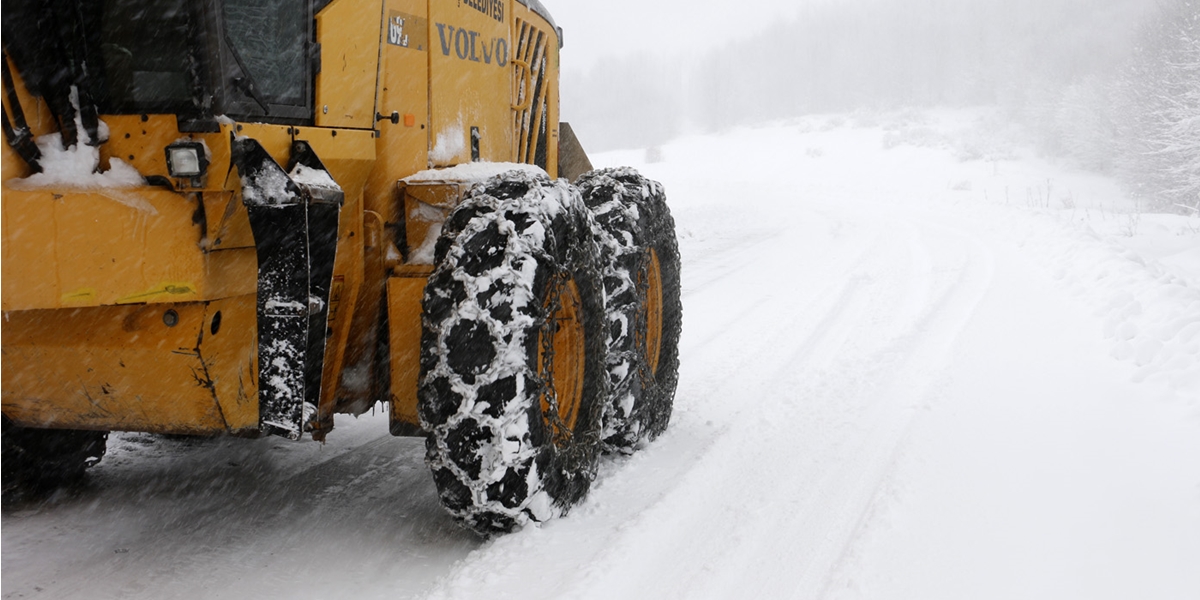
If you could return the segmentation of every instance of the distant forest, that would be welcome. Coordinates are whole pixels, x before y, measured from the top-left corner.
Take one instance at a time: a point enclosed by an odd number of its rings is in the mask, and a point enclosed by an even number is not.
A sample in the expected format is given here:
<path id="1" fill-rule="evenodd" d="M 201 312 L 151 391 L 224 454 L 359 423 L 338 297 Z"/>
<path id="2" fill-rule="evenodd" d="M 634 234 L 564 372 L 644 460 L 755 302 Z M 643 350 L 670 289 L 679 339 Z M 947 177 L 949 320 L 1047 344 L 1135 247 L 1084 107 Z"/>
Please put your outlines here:
<path id="1" fill-rule="evenodd" d="M 710 131 L 807 114 L 912 107 L 996 105 L 1035 133 L 1037 146 L 1047 154 L 1073 159 L 1087 168 L 1121 177 L 1134 197 L 1155 210 L 1200 211 L 1200 0 L 863 0 L 813 7 L 748 39 L 736 40 L 703 56 L 689 58 L 636 56 L 599 63 L 587 72 L 564 72 L 563 102 L 591 150 L 659 145 L 684 131 Z"/>

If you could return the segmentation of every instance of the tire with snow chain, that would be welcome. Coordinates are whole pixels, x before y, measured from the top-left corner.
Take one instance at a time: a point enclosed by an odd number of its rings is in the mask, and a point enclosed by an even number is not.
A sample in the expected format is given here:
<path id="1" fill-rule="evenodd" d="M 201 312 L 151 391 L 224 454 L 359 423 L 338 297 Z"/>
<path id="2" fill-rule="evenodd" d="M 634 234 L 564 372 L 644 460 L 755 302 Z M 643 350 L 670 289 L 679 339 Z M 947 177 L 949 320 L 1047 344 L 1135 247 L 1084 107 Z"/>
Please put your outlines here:
<path id="1" fill-rule="evenodd" d="M 46 488 L 70 483 L 82 477 L 86 469 L 100 462 L 106 450 L 107 432 L 35 429 L 22 427 L 11 422 L 7 417 L 2 417 L 2 473 L 5 491 L 19 487 L 35 489 Z"/>
<path id="2" fill-rule="evenodd" d="M 428 431 L 427 456 L 443 506 L 459 521 L 483 535 L 509 531 L 531 521 L 544 521 L 562 514 L 584 497 L 595 475 L 607 388 L 603 298 L 594 225 L 576 190 L 563 181 L 551 182 L 547 176 L 513 171 L 474 187 L 445 223 L 436 247 L 435 266 L 424 294 L 419 411 L 423 427 Z"/>
<path id="3" fill-rule="evenodd" d="M 661 184 L 647 179 L 630 167 L 592 171 L 582 176 L 577 184 L 601 231 L 598 235 L 606 264 L 604 277 L 607 299 L 608 340 L 608 368 L 610 376 L 610 398 L 605 412 L 604 445 L 608 451 L 631 453 L 640 445 L 655 438 L 666 429 L 671 415 L 678 378 L 679 357 L 678 346 L 682 323 L 680 288 L 680 258 L 673 219 L 667 205 Z"/>

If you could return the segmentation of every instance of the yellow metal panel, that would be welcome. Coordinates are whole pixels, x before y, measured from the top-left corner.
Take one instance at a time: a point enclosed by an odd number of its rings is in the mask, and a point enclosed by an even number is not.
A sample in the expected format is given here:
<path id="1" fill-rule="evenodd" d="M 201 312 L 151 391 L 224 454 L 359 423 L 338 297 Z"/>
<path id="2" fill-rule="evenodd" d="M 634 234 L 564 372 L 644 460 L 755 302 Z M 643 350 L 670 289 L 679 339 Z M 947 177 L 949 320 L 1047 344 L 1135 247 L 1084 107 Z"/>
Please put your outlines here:
<path id="1" fill-rule="evenodd" d="M 247 277 L 247 256 L 222 255 L 218 265 L 199 246 L 205 230 L 195 216 L 200 207 L 199 194 L 182 196 L 169 191 L 150 188 L 65 193 L 5 189 L 3 195 L 3 310 L 23 310 L 136 303 L 193 301 L 250 293 L 256 288 L 252 270 Z M 241 268 L 225 269 L 232 264 Z"/>
<path id="2" fill-rule="evenodd" d="M 335 408 L 356 414 L 364 413 L 384 392 L 380 364 L 376 359 L 380 347 L 379 340 L 384 333 L 381 326 L 383 314 L 386 252 L 383 245 L 382 220 L 379 215 L 370 211 L 364 211 L 363 228 L 363 282 L 350 326 L 350 332 L 340 371 L 336 398 L 332 395 L 322 397 L 323 414 L 331 414 Z"/>
<path id="3" fill-rule="evenodd" d="M 419 429 L 420 425 L 417 409 L 417 390 L 420 366 L 421 318 L 422 314 L 421 301 L 429 270 L 414 271 L 413 276 L 389 278 L 387 282 L 387 298 L 389 330 L 391 379 L 390 410 L 391 430 L 397 433 Z"/>
<path id="4" fill-rule="evenodd" d="M 317 38 L 321 46 L 321 70 L 316 79 L 316 124 L 320 127 L 334 127 L 368 129 L 374 126 L 377 75 L 380 45 L 380 23 L 382 6 L 380 0 L 335 0 L 316 16 Z"/>
<path id="5" fill-rule="evenodd" d="M 254 430 L 258 429 L 259 409 L 257 390 L 257 336 L 256 295 L 248 295 L 208 303 L 199 347 L 203 358 L 209 364 L 207 376 L 229 431 Z M 213 334 L 213 323 L 219 313 L 221 317 L 217 333 Z M 256 267 L 256 261 L 252 260 L 251 266 Z"/>
<path id="6" fill-rule="evenodd" d="M 176 180 L 172 182 L 183 189 L 210 190 L 222 189 L 224 182 L 223 178 L 230 168 L 230 142 L 232 125 L 222 124 L 220 133 L 194 134 L 183 134 L 178 131 L 177 118 L 173 115 L 106 115 L 101 117 L 110 129 L 109 142 L 101 146 L 101 167 L 107 170 L 111 158 L 118 158 L 132 165 L 142 176 L 157 176 L 169 178 L 165 150 L 168 145 L 180 141 L 201 141 L 206 147 L 209 161 L 208 174 L 198 186 L 192 187 L 191 180 Z"/>
<path id="7" fill-rule="evenodd" d="M 205 214 L 204 220 L 206 229 L 205 237 L 201 246 L 206 249 L 254 248 L 253 234 L 249 224 L 248 213 L 240 197 L 236 197 L 232 192 L 213 192 L 203 194 Z"/>
<path id="8" fill-rule="evenodd" d="M 257 257 L 254 248 L 239 248 L 235 249 L 211 251 L 206 256 L 207 262 L 208 284 L 203 293 L 204 299 L 217 299 L 256 293 L 257 283 Z"/>
<path id="9" fill-rule="evenodd" d="M 376 158 L 374 132 L 366 130 L 330 129 L 253 123 L 237 124 L 236 134 L 256 139 L 280 166 L 286 167 L 291 153 L 291 144 L 294 140 L 307 141 L 334 178 L 344 190 L 347 197 L 361 193 L 367 175 L 373 166 Z M 236 188 L 237 174 L 235 169 L 230 172 L 227 188 Z"/>
<path id="10" fill-rule="evenodd" d="M 14 192 L 5 189 L 1 197 L 3 217 L 0 221 L 3 229 L 2 262 L 3 285 L 1 289 L 3 311 L 21 308 L 52 308 L 60 305 L 59 279 L 53 273 L 56 263 L 53 220 L 52 211 L 44 209 L 41 205 L 46 197 L 40 202 L 32 203 L 24 210 L 15 210 L 19 201 Z"/>
<path id="11" fill-rule="evenodd" d="M 507 0 L 500 2 L 430 2 L 430 82 L 431 166 L 448 166 L 470 162 L 472 158 L 472 128 L 478 128 L 480 159 L 486 161 L 510 161 L 512 156 L 511 97 L 511 41 L 508 19 L 515 2 Z"/>
<path id="12" fill-rule="evenodd" d="M 115 157 L 132 165 L 143 175 L 169 176 L 166 161 L 165 149 L 167 145 L 186 137 L 178 132 L 176 118 L 172 115 L 159 115 L 147 116 L 145 121 L 139 115 L 107 115 L 101 118 L 110 127 L 110 138 L 108 143 L 102 146 L 102 165 L 106 165 L 111 157 Z"/>
<path id="13" fill-rule="evenodd" d="M 25 426 L 174 433 L 210 433 L 256 429 L 258 417 L 256 370 L 253 360 L 255 344 L 255 303 L 253 295 L 206 303 L 109 306 L 71 310 L 6 311 L 3 323 L 3 413 L 11 419 Z"/>
<path id="14" fill-rule="evenodd" d="M 559 170 L 560 114 L 560 51 L 557 32 L 554 32 L 554 42 L 550 50 L 547 76 L 548 94 L 547 119 L 548 129 L 547 163 L 545 169 L 553 177 L 559 177 Z"/>
<path id="15" fill-rule="evenodd" d="M 368 180 L 364 201 L 366 209 L 379 214 L 383 218 L 388 239 L 398 239 L 398 230 L 402 219 L 395 189 L 397 179 L 428 168 L 429 128 L 429 95 L 428 91 L 429 45 L 428 0 L 386 0 L 384 12 L 384 42 L 381 54 L 380 113 L 388 118 L 377 123 L 378 137 L 376 141 L 378 159 Z M 396 123 L 391 122 L 392 114 L 396 114 Z"/>
<path id="16" fill-rule="evenodd" d="M 182 141 L 201 141 L 207 149 L 208 173 L 197 185 L 191 180 L 170 180 L 180 191 L 215 191 L 224 189 L 225 183 L 224 175 L 230 171 L 230 141 L 234 126 L 228 123 L 221 123 L 219 133 L 185 134 L 178 131 L 177 118 L 173 115 L 102 115 L 101 119 L 109 128 L 109 140 L 100 147 L 100 166 L 102 171 L 108 170 L 112 158 L 118 158 L 131 165 L 144 177 L 161 177 L 171 179 L 166 163 L 165 150 L 168 145 Z M 6 181 L 10 176 L 6 173 Z"/>
<path id="17" fill-rule="evenodd" d="M 420 181 L 400 185 L 404 206 L 405 240 L 410 254 L 426 242 L 432 227 L 442 222 L 453 208 L 459 204 L 469 185 L 457 182 L 433 181 Z"/>
<path id="18" fill-rule="evenodd" d="M 459 204 L 464 194 L 472 184 L 452 181 L 419 181 L 405 184 L 404 188 L 409 200 L 444 209 L 453 208 Z"/>

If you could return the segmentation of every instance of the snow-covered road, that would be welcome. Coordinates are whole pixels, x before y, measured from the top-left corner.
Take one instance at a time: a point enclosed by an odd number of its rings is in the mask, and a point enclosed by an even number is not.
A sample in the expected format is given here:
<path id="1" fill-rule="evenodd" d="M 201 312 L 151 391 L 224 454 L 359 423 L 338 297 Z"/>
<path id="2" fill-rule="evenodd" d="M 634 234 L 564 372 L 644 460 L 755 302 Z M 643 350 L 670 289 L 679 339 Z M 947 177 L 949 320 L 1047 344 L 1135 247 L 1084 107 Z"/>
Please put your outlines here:
<path id="1" fill-rule="evenodd" d="M 662 149 L 664 161 L 645 165 L 642 152 L 595 156 L 597 164 L 632 164 L 667 185 L 684 255 L 684 337 L 675 417 L 666 435 L 634 457 L 606 457 L 590 497 L 566 518 L 487 542 L 455 527 L 439 508 L 419 440 L 390 438 L 384 415 L 341 420 L 326 445 L 269 440 L 184 440 L 125 433 L 110 440 L 110 453 L 83 490 L 60 493 L 48 502 L 4 507 L 3 524 L 3 598 L 734 598 L 1199 598 L 1200 588 L 1200 445 L 1200 221 L 1178 217 L 1132 217 L 1110 181 L 1025 158 L 959 161 L 953 149 L 885 143 L 898 129 L 843 126 L 838 119 L 813 118 L 777 126 L 681 140 Z M 949 132 L 972 116 L 958 114 L 921 127 Z"/>

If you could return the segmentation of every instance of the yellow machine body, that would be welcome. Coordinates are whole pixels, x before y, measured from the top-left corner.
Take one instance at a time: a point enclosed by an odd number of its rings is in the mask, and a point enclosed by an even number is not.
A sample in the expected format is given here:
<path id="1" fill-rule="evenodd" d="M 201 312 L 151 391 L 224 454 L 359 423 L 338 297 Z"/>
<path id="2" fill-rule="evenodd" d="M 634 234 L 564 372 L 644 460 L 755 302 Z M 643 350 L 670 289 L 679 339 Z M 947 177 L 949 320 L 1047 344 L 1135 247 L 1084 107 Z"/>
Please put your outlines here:
<path id="1" fill-rule="evenodd" d="M 312 116 L 291 121 L 220 118 L 208 131 L 196 132 L 173 114 L 100 114 L 109 136 L 99 147 L 100 171 L 120 158 L 148 180 L 147 184 L 122 187 L 40 185 L 23 158 L 9 145 L 3 146 L 2 385 L 3 415 L 20 426 L 199 434 L 260 430 L 258 343 L 256 328 L 256 242 L 244 202 L 242 174 L 233 162 L 237 140 L 252 138 L 280 165 L 287 163 L 296 142 L 306 142 L 345 194 L 338 222 L 319 404 L 303 426 L 318 439 L 332 428 L 334 413 L 363 413 L 381 400 L 389 402 L 394 434 L 418 433 L 416 394 L 420 349 L 421 297 L 431 266 L 411 260 L 437 221 L 428 217 L 430 206 L 449 211 L 467 188 L 454 180 L 405 184 L 403 179 L 421 171 L 479 161 L 532 163 L 558 175 L 558 31 L 537 4 L 509 0 L 335 0 L 318 5 L 313 21 L 320 68 L 312 81 Z M 56 131 L 48 106 L 22 84 L 21 65 L 11 63 L 14 92 L 3 99 L 6 117 L 23 111 L 35 136 Z M 181 140 L 202 143 L 207 155 L 207 174 L 198 178 L 171 177 L 164 148 Z"/>

